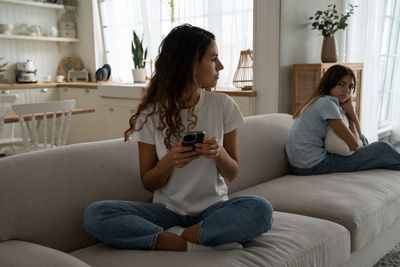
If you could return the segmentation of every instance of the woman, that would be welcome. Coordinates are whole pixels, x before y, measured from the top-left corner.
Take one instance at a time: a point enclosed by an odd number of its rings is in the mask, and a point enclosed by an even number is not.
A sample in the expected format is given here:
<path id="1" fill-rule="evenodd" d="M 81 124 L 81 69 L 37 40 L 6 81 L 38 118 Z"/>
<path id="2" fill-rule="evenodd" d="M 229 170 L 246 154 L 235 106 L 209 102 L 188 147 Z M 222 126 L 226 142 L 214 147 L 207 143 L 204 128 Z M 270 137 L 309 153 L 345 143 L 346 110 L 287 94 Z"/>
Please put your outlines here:
<path id="1" fill-rule="evenodd" d="M 162 42 L 155 65 L 155 72 L 146 94 L 134 115 L 130 119 L 130 127 L 125 133 L 125 141 L 133 133 L 138 139 L 140 174 L 143 185 L 149 191 L 154 192 L 153 203 L 147 203 L 120 201 L 104 201 L 95 203 L 87 208 L 84 218 L 84 226 L 87 233 L 108 244 L 122 248 L 168 250 L 182 251 L 191 250 L 207 250 L 214 246 L 220 249 L 241 248 L 241 244 L 269 230 L 272 223 L 272 208 L 268 200 L 255 196 L 242 196 L 228 200 L 225 180 L 232 181 L 238 175 L 239 167 L 237 129 L 243 122 L 239 109 L 229 96 L 207 91 L 203 88 L 215 87 L 223 66 L 218 57 L 218 50 L 213 34 L 200 28 L 186 24 L 174 28 Z M 183 132 L 200 130 L 206 133 L 203 143 L 197 143 L 194 147 L 182 145 Z"/>
<path id="2" fill-rule="evenodd" d="M 286 151 L 289 161 L 292 173 L 298 175 L 307 175 L 322 174 L 336 172 L 346 172 L 371 169 L 376 168 L 385 168 L 395 170 L 400 170 L 400 150 L 386 142 L 375 142 L 369 145 L 366 139 L 361 133 L 360 124 L 352 103 L 351 93 L 355 88 L 355 77 L 352 70 L 342 65 L 334 65 L 327 70 L 323 76 L 316 90 L 310 99 L 293 115 L 294 123 L 286 143 Z M 344 156 L 328 152 L 324 145 L 325 139 L 330 128 L 345 142 L 350 150 L 355 152 L 348 156 Z M 341 109 L 343 109 L 349 123 L 349 128 L 342 122 Z"/>

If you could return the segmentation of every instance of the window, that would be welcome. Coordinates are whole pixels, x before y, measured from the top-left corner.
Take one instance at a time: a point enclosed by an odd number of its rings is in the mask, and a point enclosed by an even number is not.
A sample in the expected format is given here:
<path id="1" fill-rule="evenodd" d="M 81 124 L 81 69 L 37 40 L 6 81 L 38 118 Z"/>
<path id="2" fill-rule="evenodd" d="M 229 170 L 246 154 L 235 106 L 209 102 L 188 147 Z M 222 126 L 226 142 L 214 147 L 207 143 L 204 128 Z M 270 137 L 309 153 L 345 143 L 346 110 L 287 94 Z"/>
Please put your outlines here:
<path id="1" fill-rule="evenodd" d="M 400 0 L 388 0 L 385 19 L 383 36 L 379 64 L 379 94 L 380 98 L 379 105 L 379 128 L 383 128 L 391 124 L 392 118 L 392 111 L 394 104 L 394 99 L 393 94 L 395 90 L 399 90 L 399 88 L 394 88 L 394 83 L 395 75 L 400 73 L 399 65 L 400 47 L 399 37 L 400 31 Z"/>
<path id="2" fill-rule="evenodd" d="M 219 56 L 225 68 L 220 74 L 219 86 L 232 86 L 233 76 L 238 63 L 241 50 L 252 49 L 253 45 L 253 0 L 173 0 L 175 22 L 171 18 L 171 1 L 165 0 L 99 0 L 100 13 L 102 24 L 106 57 L 113 70 L 113 80 L 123 82 L 132 82 L 131 70 L 133 65 L 130 47 L 133 28 L 139 36 L 143 36 L 143 45 L 149 49 L 147 59 L 155 60 L 159 44 L 172 28 L 181 24 L 186 23 L 207 29 L 215 35 L 219 50 Z M 151 69 L 147 68 L 148 74 Z"/>

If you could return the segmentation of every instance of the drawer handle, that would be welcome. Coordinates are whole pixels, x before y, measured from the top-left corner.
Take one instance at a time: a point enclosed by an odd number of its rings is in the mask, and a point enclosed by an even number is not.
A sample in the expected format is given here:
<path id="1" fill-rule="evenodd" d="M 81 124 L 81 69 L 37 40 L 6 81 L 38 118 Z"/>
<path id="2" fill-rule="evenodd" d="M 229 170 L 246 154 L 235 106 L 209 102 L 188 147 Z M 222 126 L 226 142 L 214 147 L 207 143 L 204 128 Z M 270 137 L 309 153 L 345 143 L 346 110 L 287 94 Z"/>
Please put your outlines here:
<path id="1" fill-rule="evenodd" d="M 48 88 L 43 88 L 42 87 L 41 92 L 46 93 L 48 92 Z"/>
<path id="2" fill-rule="evenodd" d="M 113 106 L 112 108 L 111 106 L 109 109 L 110 112 L 113 112 L 114 110 Z"/>
<path id="3" fill-rule="evenodd" d="M 64 92 L 68 92 L 69 91 L 68 88 L 64 88 Z"/>
<path id="4" fill-rule="evenodd" d="M 90 90 L 89 89 L 85 89 L 86 94 L 87 93 L 90 93 Z"/>
<path id="5" fill-rule="evenodd" d="M 9 94 L 12 92 L 9 90 L 2 90 L 2 94 Z"/>
<path id="6" fill-rule="evenodd" d="M 128 111 L 132 114 L 135 113 L 135 109 L 131 109 Z"/>

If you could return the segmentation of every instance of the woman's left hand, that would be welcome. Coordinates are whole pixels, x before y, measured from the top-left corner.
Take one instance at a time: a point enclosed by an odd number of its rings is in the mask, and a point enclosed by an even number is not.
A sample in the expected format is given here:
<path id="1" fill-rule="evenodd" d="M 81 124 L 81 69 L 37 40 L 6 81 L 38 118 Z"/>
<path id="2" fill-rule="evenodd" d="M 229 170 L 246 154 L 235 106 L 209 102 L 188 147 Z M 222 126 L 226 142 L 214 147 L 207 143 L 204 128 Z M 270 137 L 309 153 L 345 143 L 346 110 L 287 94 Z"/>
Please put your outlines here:
<path id="1" fill-rule="evenodd" d="M 196 151 L 200 152 L 203 157 L 210 158 L 215 158 L 219 157 L 221 150 L 221 146 L 218 141 L 217 138 L 213 137 L 211 138 L 205 138 L 203 141 L 203 143 L 199 143 L 195 144 L 195 147 Z"/>

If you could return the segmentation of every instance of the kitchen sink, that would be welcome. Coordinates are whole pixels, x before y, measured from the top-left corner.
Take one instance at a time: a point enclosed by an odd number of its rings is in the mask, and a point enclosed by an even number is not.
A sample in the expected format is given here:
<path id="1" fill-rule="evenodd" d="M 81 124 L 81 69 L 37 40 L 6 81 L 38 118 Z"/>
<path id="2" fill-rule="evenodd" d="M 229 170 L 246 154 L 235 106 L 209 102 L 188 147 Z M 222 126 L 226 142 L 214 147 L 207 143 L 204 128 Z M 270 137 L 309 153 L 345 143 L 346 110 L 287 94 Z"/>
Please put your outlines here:
<path id="1" fill-rule="evenodd" d="M 141 99 L 144 93 L 145 89 L 145 87 L 149 84 L 145 83 L 110 83 L 106 84 L 98 85 L 98 95 L 102 97 L 120 98 L 137 99 Z"/>

